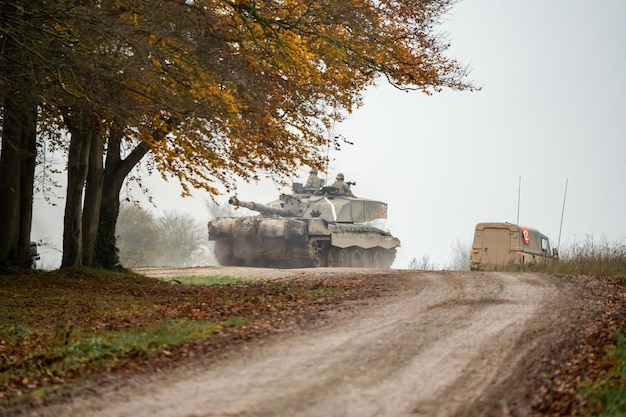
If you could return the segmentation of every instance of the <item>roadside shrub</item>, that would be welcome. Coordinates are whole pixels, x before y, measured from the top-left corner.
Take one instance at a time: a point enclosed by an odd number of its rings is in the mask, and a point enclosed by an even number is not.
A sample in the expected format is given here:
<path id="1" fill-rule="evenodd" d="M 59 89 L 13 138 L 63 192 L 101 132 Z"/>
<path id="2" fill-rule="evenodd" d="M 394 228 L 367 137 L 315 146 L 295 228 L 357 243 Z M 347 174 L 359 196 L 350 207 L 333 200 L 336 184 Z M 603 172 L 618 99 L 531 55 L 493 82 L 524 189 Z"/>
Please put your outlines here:
<path id="1" fill-rule="evenodd" d="M 581 242 L 575 242 L 561 250 L 559 261 L 535 265 L 530 268 L 534 271 L 552 273 L 557 274 L 572 274 L 620 277 L 626 278 L 626 242 L 609 241 L 604 238 L 595 241 L 592 236 L 588 236 Z"/>

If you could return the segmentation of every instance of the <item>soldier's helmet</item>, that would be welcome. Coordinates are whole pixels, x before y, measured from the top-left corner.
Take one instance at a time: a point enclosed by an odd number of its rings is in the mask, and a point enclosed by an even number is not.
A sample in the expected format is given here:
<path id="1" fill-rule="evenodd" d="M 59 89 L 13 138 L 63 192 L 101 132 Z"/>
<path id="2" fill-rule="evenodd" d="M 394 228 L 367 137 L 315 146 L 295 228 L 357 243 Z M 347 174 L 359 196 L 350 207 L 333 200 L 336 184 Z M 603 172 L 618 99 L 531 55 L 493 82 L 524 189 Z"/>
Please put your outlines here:
<path id="1" fill-rule="evenodd" d="M 343 181 L 344 179 L 344 175 L 343 173 L 339 173 L 336 177 L 337 180 Z"/>
<path id="2" fill-rule="evenodd" d="M 317 175 L 318 173 L 318 171 L 317 170 L 313 168 L 313 169 L 310 170 L 310 174 Z"/>

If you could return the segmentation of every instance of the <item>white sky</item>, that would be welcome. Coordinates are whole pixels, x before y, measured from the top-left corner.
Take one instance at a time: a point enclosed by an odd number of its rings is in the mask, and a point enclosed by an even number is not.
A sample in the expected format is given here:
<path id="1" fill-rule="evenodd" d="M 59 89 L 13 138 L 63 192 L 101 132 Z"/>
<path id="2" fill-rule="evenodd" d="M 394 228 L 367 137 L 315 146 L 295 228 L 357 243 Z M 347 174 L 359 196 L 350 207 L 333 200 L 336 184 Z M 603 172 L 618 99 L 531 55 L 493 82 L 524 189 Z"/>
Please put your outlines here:
<path id="1" fill-rule="evenodd" d="M 562 247 L 590 236 L 597 240 L 622 241 L 626 235 L 626 44 L 626 0 L 527 0 L 523 2 L 507 0 L 463 0 L 448 15 L 442 30 L 448 32 L 452 46 L 448 54 L 471 68 L 470 78 L 484 89 L 476 93 L 447 91 L 428 96 L 418 92 L 405 93 L 383 84 L 365 93 L 365 105 L 353 113 L 349 120 L 336 127 L 336 133 L 355 143 L 330 156 L 329 182 L 339 171 L 358 184 L 352 187 L 357 196 L 386 201 L 389 205 L 388 229 L 402 241 L 393 268 L 406 268 L 412 259 L 427 256 L 442 268 L 451 261 L 451 247 L 458 241 L 469 246 L 476 223 L 486 221 L 517 221 L 518 186 L 521 176 L 520 223 L 539 229 L 557 245 L 566 180 L 568 184 L 561 240 Z M 175 184 L 151 186 L 157 209 L 190 212 L 205 224 L 209 217 L 203 193 L 181 201 Z M 49 213 L 38 202 L 34 216 L 33 240 L 46 239 L 60 248 L 62 213 L 57 221 L 51 222 Z M 237 192 L 241 199 L 264 203 L 276 199 L 281 191 L 269 180 L 254 185 L 243 184 Z M 302 168 L 293 178 L 305 181 L 308 169 Z"/>

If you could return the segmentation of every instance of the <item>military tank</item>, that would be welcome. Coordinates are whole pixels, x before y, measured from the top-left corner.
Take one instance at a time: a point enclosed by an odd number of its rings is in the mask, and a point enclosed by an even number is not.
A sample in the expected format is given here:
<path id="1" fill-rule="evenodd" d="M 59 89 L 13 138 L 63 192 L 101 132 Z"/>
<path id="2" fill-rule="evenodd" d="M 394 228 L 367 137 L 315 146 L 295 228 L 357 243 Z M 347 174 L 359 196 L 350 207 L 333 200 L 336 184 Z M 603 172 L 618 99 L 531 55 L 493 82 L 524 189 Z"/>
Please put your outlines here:
<path id="1" fill-rule="evenodd" d="M 390 268 L 395 258 L 396 248 L 400 246 L 400 240 L 389 233 L 367 223 L 379 219 L 387 219 L 387 203 L 356 197 L 339 196 L 335 187 L 323 187 L 318 190 L 304 189 L 300 183 L 294 183 L 293 194 L 281 194 L 279 199 L 265 204 L 242 201 L 235 197 L 229 199 L 230 204 L 259 212 L 256 216 L 216 218 L 208 223 L 209 240 L 214 242 L 214 253 L 221 266 L 251 266 L 285 268 L 310 267 L 333 267 Z"/>

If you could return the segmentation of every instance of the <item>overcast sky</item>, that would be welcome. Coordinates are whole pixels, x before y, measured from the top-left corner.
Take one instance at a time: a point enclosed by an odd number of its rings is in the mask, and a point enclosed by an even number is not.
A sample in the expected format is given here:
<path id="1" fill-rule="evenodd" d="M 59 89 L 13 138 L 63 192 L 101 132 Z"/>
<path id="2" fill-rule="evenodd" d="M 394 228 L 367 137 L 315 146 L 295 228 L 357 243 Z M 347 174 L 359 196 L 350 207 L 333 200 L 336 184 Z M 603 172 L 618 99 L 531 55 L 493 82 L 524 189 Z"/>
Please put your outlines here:
<path id="1" fill-rule="evenodd" d="M 418 92 L 404 93 L 382 83 L 365 93 L 365 104 L 334 130 L 355 144 L 330 155 L 329 183 L 339 171 L 356 184 L 352 189 L 356 195 L 389 203 L 387 228 L 402 241 L 393 268 L 406 268 L 412 259 L 428 256 L 432 263 L 444 267 L 450 262 L 452 246 L 458 241 L 469 247 L 476 223 L 487 221 L 517 222 L 519 198 L 519 223 L 542 230 L 557 245 L 566 184 L 568 180 L 561 239 L 562 247 L 591 237 L 595 240 L 624 241 L 626 236 L 626 37 L 626 0 L 527 0 L 523 2 L 506 0 L 464 0 L 456 5 L 442 27 L 452 44 L 449 54 L 471 69 L 470 78 L 483 89 L 477 92 L 443 92 L 428 96 Z M 176 210 L 192 213 L 203 223 L 210 219 L 203 192 L 196 192 L 194 198 L 181 200 L 175 183 L 162 186 L 154 181 L 152 189 L 157 210 Z M 250 185 L 243 184 L 237 192 L 241 199 L 266 203 L 286 191 L 269 180 Z M 45 239 L 60 246 L 60 234 L 38 200 L 35 213 L 33 239 Z M 307 167 L 294 174 L 294 179 L 306 180 Z"/>

